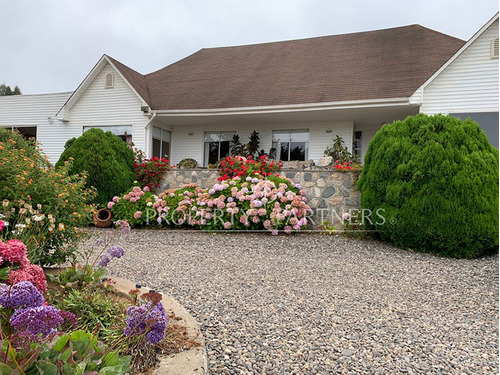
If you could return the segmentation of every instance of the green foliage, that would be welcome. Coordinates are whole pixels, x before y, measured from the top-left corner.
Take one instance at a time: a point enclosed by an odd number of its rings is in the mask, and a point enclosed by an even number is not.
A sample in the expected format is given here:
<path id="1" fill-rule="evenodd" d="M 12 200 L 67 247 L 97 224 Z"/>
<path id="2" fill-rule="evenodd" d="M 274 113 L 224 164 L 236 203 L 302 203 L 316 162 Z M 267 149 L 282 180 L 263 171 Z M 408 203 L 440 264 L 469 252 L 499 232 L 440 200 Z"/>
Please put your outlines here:
<path id="1" fill-rule="evenodd" d="M 328 146 L 324 153 L 325 156 L 331 156 L 333 160 L 336 164 L 340 164 L 349 163 L 354 160 L 352 155 L 347 149 L 344 145 L 343 139 L 337 135 L 333 142 L 333 146 Z"/>
<path id="2" fill-rule="evenodd" d="M 106 339 L 107 335 L 117 330 L 123 334 L 124 319 L 123 318 L 126 308 L 125 304 L 112 299 L 103 288 L 95 289 L 87 287 L 81 290 L 70 288 L 62 295 L 58 298 L 54 298 L 53 303 L 58 309 L 68 311 L 74 314 L 78 317 L 77 326 L 81 329 L 94 332 L 98 338 L 108 344 L 112 344 Z"/>
<path id="3" fill-rule="evenodd" d="M 68 171 L 71 167 L 71 163 L 63 164 L 57 171 L 49 165 L 46 158 L 33 142 L 25 140 L 20 134 L 0 127 L 0 180 L 2 205 L 0 211 L 8 225 L 0 234 L 4 240 L 15 238 L 24 242 L 28 248 L 28 255 L 32 263 L 43 265 L 62 263 L 73 257 L 77 243 L 85 233 L 79 229 L 87 224 L 91 214 L 91 208 L 88 204 L 95 193 L 86 187 L 85 175 L 69 175 Z"/>
<path id="4" fill-rule="evenodd" d="M 70 334 L 65 334 L 57 338 L 54 342 L 42 344 L 42 347 L 37 350 L 31 350 L 26 353 L 23 352 L 19 353 L 13 349 L 4 348 L 9 351 L 9 355 L 5 363 L 0 363 L 0 373 L 3 375 L 11 375 L 23 373 L 27 375 L 35 375 L 39 374 L 52 375 L 73 375 L 87 373 L 96 373 L 110 375 L 121 375 L 129 372 L 131 357 L 127 356 L 120 357 L 117 351 L 105 351 L 94 335 L 81 330 L 78 330 Z M 4 339 L 4 347 L 6 343 Z"/>
<path id="5" fill-rule="evenodd" d="M 127 220 L 132 227 L 137 226 L 142 226 L 148 224 L 148 219 L 154 220 L 154 216 L 150 216 L 149 213 L 155 214 L 155 211 L 152 207 L 155 201 L 155 195 L 146 187 L 142 189 L 138 186 L 134 187 L 127 193 L 120 198 L 118 197 L 114 197 L 112 202 L 109 202 L 107 207 L 112 210 L 113 215 L 116 220 Z"/>
<path id="6" fill-rule="evenodd" d="M 499 157 L 498 150 L 491 146 L 478 124 L 468 119 L 464 121 L 448 116 L 439 115 L 431 116 L 420 114 L 382 127 L 370 143 L 361 177 L 358 186 L 361 191 L 361 208 L 371 210 L 375 219 L 375 212 L 381 208 L 385 220 L 373 220 L 372 228 L 377 229 L 383 239 L 389 240 L 401 247 L 448 256 L 463 258 L 474 258 L 492 251 L 498 251 L 499 217 Z"/>
<path id="7" fill-rule="evenodd" d="M 55 167 L 60 167 L 70 158 L 75 159 L 70 170 L 72 174 L 85 172 L 88 176 L 88 183 L 96 188 L 98 193 L 95 202 L 101 205 L 105 205 L 114 196 L 122 193 L 130 187 L 134 178 L 133 168 L 134 158 L 133 151 L 118 137 L 109 132 L 104 132 L 100 129 L 94 128 L 87 131 L 80 137 L 71 143 L 69 147 L 65 149 Z"/>
<path id="8" fill-rule="evenodd" d="M 9 86 L 4 83 L 2 84 L 0 84 L 0 96 L 19 95 L 21 94 L 21 92 L 20 88 L 16 85 L 13 90 L 10 86 Z"/>

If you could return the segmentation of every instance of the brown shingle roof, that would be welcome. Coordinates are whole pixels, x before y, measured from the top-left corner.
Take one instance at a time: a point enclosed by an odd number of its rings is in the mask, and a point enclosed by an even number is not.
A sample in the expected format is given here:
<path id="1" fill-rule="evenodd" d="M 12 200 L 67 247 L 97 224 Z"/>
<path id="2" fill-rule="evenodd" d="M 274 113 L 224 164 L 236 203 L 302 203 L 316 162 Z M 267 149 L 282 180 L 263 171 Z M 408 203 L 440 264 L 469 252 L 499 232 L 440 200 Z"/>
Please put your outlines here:
<path id="1" fill-rule="evenodd" d="M 358 33 L 243 46 L 203 49 L 186 58 L 155 72 L 142 76 L 134 71 L 124 74 L 140 95 L 144 92 L 151 107 L 158 110 L 187 109 L 208 109 L 265 106 L 409 97 L 465 43 L 464 41 L 417 25 Z"/>

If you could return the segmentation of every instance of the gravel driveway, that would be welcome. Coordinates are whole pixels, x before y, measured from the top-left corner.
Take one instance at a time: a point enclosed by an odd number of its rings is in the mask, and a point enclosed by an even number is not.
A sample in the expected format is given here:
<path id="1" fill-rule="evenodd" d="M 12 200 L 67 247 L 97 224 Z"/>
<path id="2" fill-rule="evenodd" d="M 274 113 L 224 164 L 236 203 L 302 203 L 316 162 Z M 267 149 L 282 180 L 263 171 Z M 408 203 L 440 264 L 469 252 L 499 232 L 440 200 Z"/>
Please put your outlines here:
<path id="1" fill-rule="evenodd" d="M 404 251 L 379 242 L 350 240 L 333 236 L 313 234 L 271 236 L 267 234 L 211 234 L 193 231 L 133 230 L 130 238 L 119 241 L 126 250 L 126 256 L 110 265 L 111 273 L 141 283 L 169 294 L 183 304 L 198 321 L 206 340 L 210 373 L 237 374 L 485 374 L 498 373 L 498 256 L 472 260 L 455 260 Z"/>

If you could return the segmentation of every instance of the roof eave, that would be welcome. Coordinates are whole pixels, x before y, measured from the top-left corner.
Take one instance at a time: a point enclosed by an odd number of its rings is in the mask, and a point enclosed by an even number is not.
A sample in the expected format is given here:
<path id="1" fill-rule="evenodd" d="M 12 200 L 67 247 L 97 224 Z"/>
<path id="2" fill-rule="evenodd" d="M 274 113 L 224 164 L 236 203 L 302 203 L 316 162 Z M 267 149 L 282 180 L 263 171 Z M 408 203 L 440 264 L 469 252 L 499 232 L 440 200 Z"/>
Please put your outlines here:
<path id="1" fill-rule="evenodd" d="M 180 116 L 199 116 L 247 114 L 266 113 L 277 113 L 313 111 L 343 109 L 370 108 L 392 106 L 396 105 L 407 106 L 412 104 L 409 97 L 404 97 L 400 98 L 391 98 L 364 100 L 342 101 L 335 102 L 298 104 L 269 106 L 245 107 L 202 109 L 184 109 L 162 110 L 153 110 L 159 117 Z"/>

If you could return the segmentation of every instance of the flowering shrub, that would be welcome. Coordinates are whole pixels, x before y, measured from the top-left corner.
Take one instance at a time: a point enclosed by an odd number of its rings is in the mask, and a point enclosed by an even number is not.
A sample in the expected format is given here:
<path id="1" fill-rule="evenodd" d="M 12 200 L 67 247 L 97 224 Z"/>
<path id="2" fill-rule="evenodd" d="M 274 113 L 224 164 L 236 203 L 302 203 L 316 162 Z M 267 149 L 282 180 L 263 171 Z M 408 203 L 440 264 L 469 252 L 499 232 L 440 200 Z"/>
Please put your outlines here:
<path id="1" fill-rule="evenodd" d="M 121 197 L 116 196 L 108 203 L 107 207 L 112 211 L 115 218 L 119 220 L 127 220 L 131 226 L 138 226 L 145 225 L 147 218 L 146 211 L 152 207 L 157 197 L 150 191 L 150 187 L 146 186 L 142 188 L 135 186 L 126 194 Z"/>
<path id="2" fill-rule="evenodd" d="M 170 168 L 169 161 L 164 158 L 159 159 L 155 157 L 151 159 L 138 159 L 137 157 L 133 164 L 133 166 L 136 178 L 141 187 L 147 187 L 151 189 L 158 187 L 161 180 L 163 176 Z"/>
<path id="3" fill-rule="evenodd" d="M 161 302 L 162 296 L 158 293 L 147 293 L 142 295 L 142 298 L 148 300 L 148 302 L 139 306 L 130 306 L 127 310 L 127 316 L 126 320 L 127 326 L 124 330 L 124 334 L 127 336 L 134 336 L 144 334 L 148 342 L 154 344 L 164 339 L 167 322 L 167 318 L 165 310 Z"/>
<path id="4" fill-rule="evenodd" d="M 361 166 L 359 164 L 355 164 L 351 161 L 346 161 L 342 162 L 338 160 L 335 160 L 333 165 L 330 167 L 338 171 L 348 171 L 357 172 L 361 170 Z"/>
<path id="5" fill-rule="evenodd" d="M 27 249 L 25 245 L 22 241 L 16 239 L 12 239 L 4 243 L 0 240 L 0 267 L 5 270 L 2 274 L 8 274 L 7 279 L 7 284 L 14 285 L 19 282 L 29 281 L 42 293 L 44 293 L 46 289 L 46 279 L 42 269 L 39 266 L 31 264 L 27 256 Z"/>
<path id="6" fill-rule="evenodd" d="M 36 144 L 28 144 L 18 135 L 0 127 L 0 176 L 1 196 L 0 218 L 4 223 L 0 233 L 0 239 L 4 241 L 14 238 L 22 240 L 28 248 L 28 256 L 33 263 L 44 265 L 62 263 L 74 256 L 76 244 L 86 233 L 78 228 L 86 226 L 92 213 L 92 207 L 86 204 L 95 196 L 95 191 L 86 187 L 86 179 L 84 175 L 69 175 L 70 161 L 57 170 L 49 165 L 46 158 Z"/>
<path id="7" fill-rule="evenodd" d="M 141 212 L 140 221 L 135 223 L 142 225 L 152 225 L 189 226 L 209 230 L 266 230 L 276 235 L 280 229 L 287 233 L 302 229 L 307 223 L 307 217 L 312 211 L 306 202 L 305 193 L 300 187 L 289 179 L 269 174 L 265 177 L 259 174 L 242 178 L 237 176 L 216 184 L 210 189 L 202 189 L 193 183 L 177 190 L 172 189 L 164 192 L 158 196 L 154 196 L 154 203 L 149 205 L 150 201 L 146 203 L 146 199 L 152 198 L 140 193 L 140 188 L 135 188 L 139 197 L 131 203 L 129 198 L 125 203 L 131 207 L 127 210 L 114 210 L 119 202 L 112 206 L 113 215 L 121 220 L 134 219 L 133 212 L 146 206 L 146 210 Z"/>
<path id="8" fill-rule="evenodd" d="M 219 181 L 223 181 L 235 177 L 245 178 L 256 173 L 265 176 L 276 174 L 280 170 L 283 165 L 281 161 L 271 160 L 266 155 L 262 155 L 258 160 L 253 159 L 251 155 L 245 158 L 241 156 L 228 156 L 220 162 L 219 174 L 220 173 Z"/>

